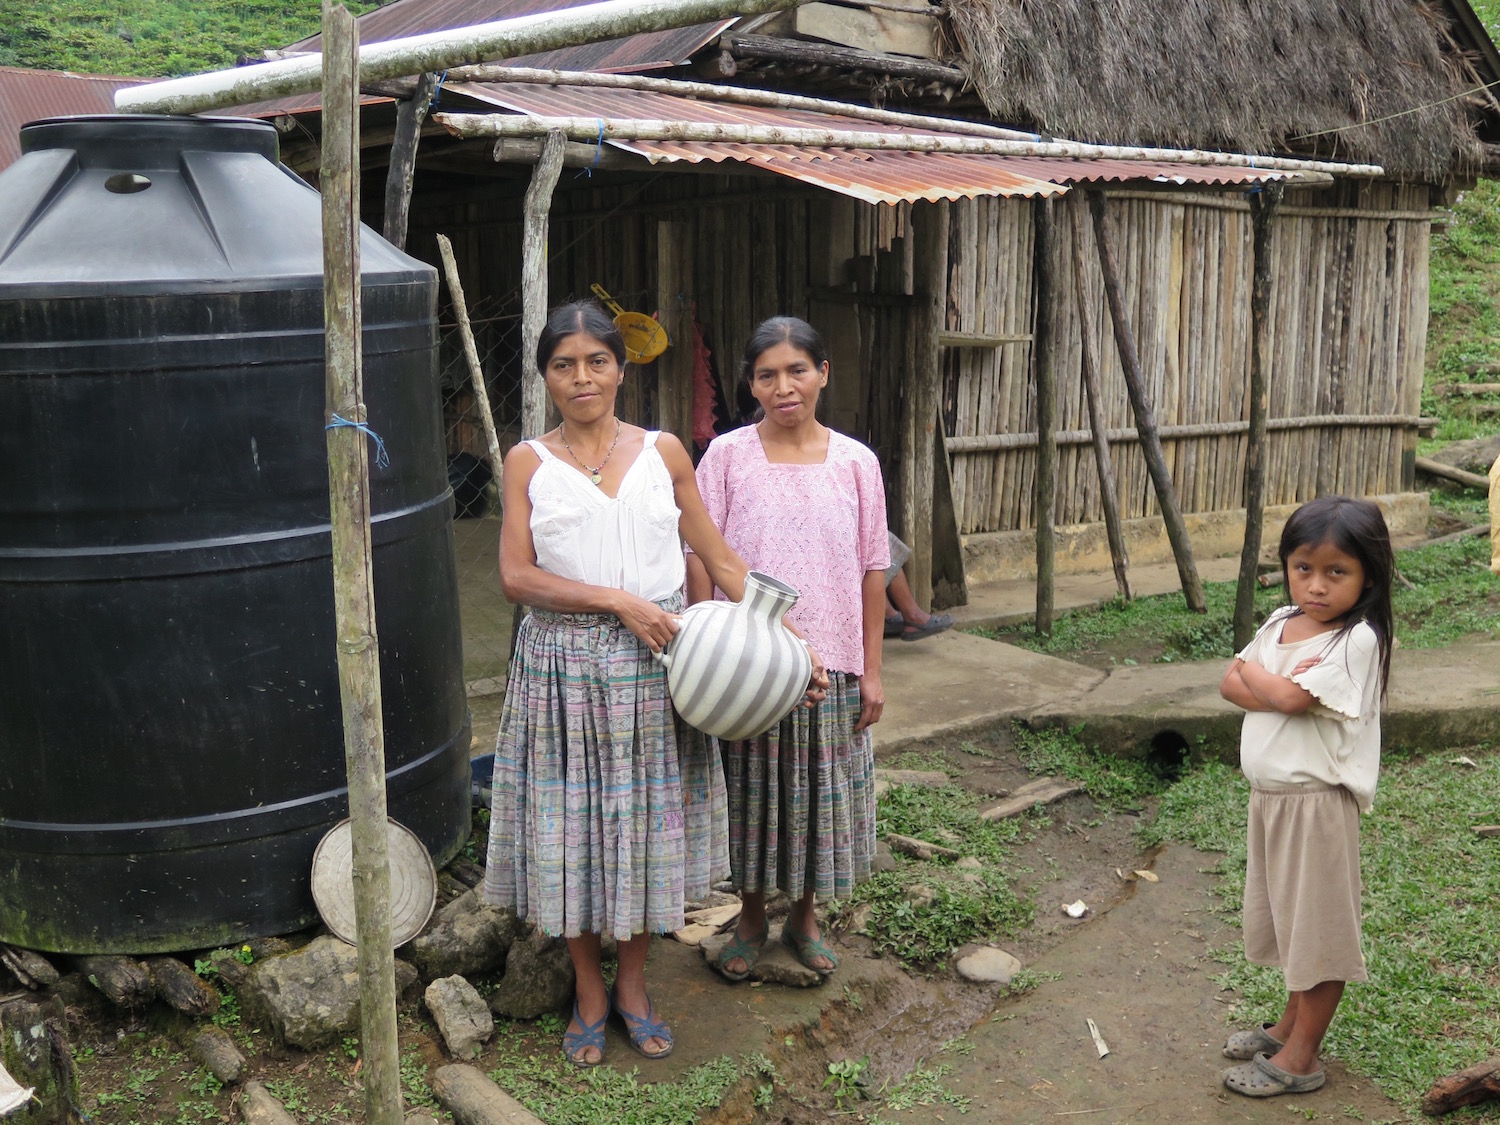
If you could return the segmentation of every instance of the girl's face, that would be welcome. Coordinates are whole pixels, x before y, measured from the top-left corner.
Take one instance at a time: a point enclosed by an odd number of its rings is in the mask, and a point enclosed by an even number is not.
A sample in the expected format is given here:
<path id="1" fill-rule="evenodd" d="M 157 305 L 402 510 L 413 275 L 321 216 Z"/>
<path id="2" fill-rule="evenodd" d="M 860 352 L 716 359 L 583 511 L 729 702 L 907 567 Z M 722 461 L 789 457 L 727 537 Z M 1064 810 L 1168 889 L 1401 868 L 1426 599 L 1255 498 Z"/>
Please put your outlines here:
<path id="1" fill-rule="evenodd" d="M 1317 544 L 1299 546 L 1288 555 L 1286 567 L 1289 592 L 1293 601 L 1305 615 L 1321 624 L 1336 625 L 1346 617 L 1366 588 L 1364 567 L 1359 560 L 1341 550 L 1330 541 Z"/>
<path id="2" fill-rule="evenodd" d="M 565 337 L 558 343 L 547 363 L 544 375 L 548 391 L 564 418 L 581 423 L 590 422 L 613 413 L 616 396 L 624 376 L 623 368 L 607 344 L 587 333 L 576 333 Z"/>
<path id="3" fill-rule="evenodd" d="M 815 365 L 810 355 L 789 342 L 783 341 L 766 350 L 756 360 L 751 374 L 750 391 L 768 418 L 776 424 L 792 428 L 813 420 L 820 391 L 827 381 L 829 364 Z"/>

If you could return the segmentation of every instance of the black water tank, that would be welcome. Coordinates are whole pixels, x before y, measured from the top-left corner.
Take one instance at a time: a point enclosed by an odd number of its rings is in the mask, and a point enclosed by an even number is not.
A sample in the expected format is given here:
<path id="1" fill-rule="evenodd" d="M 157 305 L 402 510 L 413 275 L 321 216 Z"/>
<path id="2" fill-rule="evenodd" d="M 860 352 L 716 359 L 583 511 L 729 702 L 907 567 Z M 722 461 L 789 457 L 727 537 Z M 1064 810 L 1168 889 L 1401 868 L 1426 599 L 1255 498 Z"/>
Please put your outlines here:
<path id="1" fill-rule="evenodd" d="M 333 615 L 325 425 L 320 197 L 278 163 L 275 130 L 248 120 L 116 116 L 48 120 L 22 129 L 23 156 L 0 175 L 0 940 L 52 952 L 138 952 L 195 948 L 296 929 L 316 920 L 308 880 L 313 847 L 348 810 Z M 384 441 L 390 468 L 371 467 L 375 574 L 390 814 L 417 832 L 440 865 L 460 848 L 469 826 L 468 725 L 436 361 L 436 273 L 363 230 L 364 383 L 370 426 Z"/>

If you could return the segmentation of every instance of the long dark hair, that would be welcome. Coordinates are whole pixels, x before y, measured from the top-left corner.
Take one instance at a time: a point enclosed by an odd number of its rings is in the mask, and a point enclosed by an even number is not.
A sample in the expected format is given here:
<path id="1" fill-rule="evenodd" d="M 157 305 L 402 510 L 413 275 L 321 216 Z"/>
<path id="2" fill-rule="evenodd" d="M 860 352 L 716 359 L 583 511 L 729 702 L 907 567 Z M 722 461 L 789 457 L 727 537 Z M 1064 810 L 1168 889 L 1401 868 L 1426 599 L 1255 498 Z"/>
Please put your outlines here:
<path id="1" fill-rule="evenodd" d="M 787 343 L 804 352 L 818 368 L 828 361 L 828 353 L 823 338 L 809 323 L 797 317 L 781 315 L 767 319 L 755 328 L 745 345 L 740 364 L 740 378 L 747 391 L 753 384 L 755 364 L 764 352 L 782 343 Z M 758 404 L 751 417 L 751 423 L 758 422 L 765 416 Z"/>
<path id="2" fill-rule="evenodd" d="M 1289 556 L 1299 548 L 1327 543 L 1359 561 L 1364 571 L 1365 587 L 1333 639 L 1341 638 L 1362 621 L 1370 625 L 1378 640 L 1382 697 L 1386 692 L 1394 634 L 1391 593 L 1395 564 L 1388 528 L 1378 506 L 1370 501 L 1334 495 L 1321 497 L 1299 507 L 1284 525 L 1279 548 L 1285 590 L 1291 590 L 1287 569 Z"/>
<path id="3" fill-rule="evenodd" d="M 548 363 L 563 339 L 576 334 L 586 334 L 599 340 L 607 346 L 623 369 L 627 361 L 626 349 L 622 334 L 606 311 L 595 301 L 587 300 L 567 304 L 554 308 L 549 314 L 538 340 L 535 358 L 537 371 L 545 377 Z"/>

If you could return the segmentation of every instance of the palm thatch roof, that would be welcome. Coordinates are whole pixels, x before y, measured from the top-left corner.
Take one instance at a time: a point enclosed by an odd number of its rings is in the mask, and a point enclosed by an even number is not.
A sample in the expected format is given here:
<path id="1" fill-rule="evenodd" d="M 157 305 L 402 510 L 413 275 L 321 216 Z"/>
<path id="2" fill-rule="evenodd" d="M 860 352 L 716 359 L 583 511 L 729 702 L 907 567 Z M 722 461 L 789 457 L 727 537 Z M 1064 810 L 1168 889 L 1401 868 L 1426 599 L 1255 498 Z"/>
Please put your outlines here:
<path id="1" fill-rule="evenodd" d="M 1434 0 L 950 0 L 947 13 L 979 92 L 993 116 L 1079 139 L 1267 152 L 1314 151 L 1344 160 L 1381 162 L 1392 176 L 1434 182 L 1475 169 L 1482 159 L 1473 121 L 1477 111 L 1462 95 L 1479 84 L 1454 43 L 1448 12 Z"/>

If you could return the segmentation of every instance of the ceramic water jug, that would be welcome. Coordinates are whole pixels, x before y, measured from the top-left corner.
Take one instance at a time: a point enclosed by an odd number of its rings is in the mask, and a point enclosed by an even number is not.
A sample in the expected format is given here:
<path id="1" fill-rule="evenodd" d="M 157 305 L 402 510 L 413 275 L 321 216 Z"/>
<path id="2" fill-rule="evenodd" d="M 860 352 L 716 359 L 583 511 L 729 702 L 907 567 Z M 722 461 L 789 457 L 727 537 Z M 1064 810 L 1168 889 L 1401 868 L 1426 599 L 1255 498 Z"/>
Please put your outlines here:
<path id="1" fill-rule="evenodd" d="M 748 574 L 740 602 L 710 601 L 693 604 L 682 615 L 681 628 L 660 658 L 666 667 L 673 705 L 687 723 L 720 739 L 737 740 L 754 737 L 776 726 L 801 701 L 812 672 L 811 657 L 804 643 L 785 628 L 781 620 L 797 601 L 798 591 L 770 576 L 753 571 Z"/>

